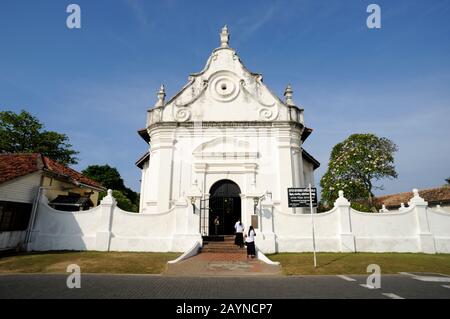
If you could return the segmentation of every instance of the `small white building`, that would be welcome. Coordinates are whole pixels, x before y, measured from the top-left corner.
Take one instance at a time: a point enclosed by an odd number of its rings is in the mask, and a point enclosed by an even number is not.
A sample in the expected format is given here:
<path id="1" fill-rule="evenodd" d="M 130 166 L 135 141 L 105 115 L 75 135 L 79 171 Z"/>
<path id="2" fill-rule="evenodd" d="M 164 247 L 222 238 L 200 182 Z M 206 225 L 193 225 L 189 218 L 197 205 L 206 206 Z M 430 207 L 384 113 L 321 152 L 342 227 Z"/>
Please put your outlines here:
<path id="1" fill-rule="evenodd" d="M 202 71 L 190 75 L 188 83 L 174 96 L 167 101 L 164 86 L 159 90 L 157 103 L 147 113 L 147 126 L 139 133 L 149 145 L 149 151 L 136 163 L 142 170 L 140 212 L 148 214 L 156 214 L 169 211 L 181 197 L 188 198 L 195 206 L 200 216 L 199 229 L 202 235 L 216 235 L 216 231 L 212 224 L 217 215 L 220 221 L 217 235 L 233 234 L 235 222 L 240 218 L 245 226 L 258 223 L 251 219 L 263 196 L 270 197 L 276 208 L 282 211 L 301 215 L 304 210 L 288 208 L 287 189 L 291 187 L 304 187 L 314 183 L 314 171 L 321 164 L 303 149 L 303 144 L 313 130 L 305 126 L 303 108 L 296 105 L 292 99 L 293 91 L 289 85 L 282 100 L 269 90 L 263 82 L 261 74 L 251 72 L 242 63 L 235 50 L 229 47 L 229 32 L 225 25 L 220 35 L 220 47 L 213 51 Z"/>

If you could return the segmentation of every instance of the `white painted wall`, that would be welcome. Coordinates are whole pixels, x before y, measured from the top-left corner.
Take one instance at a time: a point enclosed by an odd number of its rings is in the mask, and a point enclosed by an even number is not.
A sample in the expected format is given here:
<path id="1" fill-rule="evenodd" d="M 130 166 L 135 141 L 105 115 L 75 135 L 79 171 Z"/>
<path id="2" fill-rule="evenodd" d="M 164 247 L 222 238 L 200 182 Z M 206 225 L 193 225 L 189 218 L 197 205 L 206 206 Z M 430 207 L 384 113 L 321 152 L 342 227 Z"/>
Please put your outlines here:
<path id="1" fill-rule="evenodd" d="M 193 213 L 192 208 L 185 198 L 178 199 L 170 210 L 160 213 L 128 213 L 117 208 L 113 197 L 109 193 L 98 207 L 86 212 L 67 212 L 55 211 L 44 202 L 40 203 L 35 229 L 32 237 L 31 250 L 89 250 L 112 251 L 170 251 L 183 252 L 191 249 L 196 242 L 203 243 L 198 229 L 199 223 L 198 215 Z M 350 208 L 350 204 L 341 193 L 333 209 L 329 212 L 313 215 L 317 251 L 326 252 L 405 252 L 450 253 L 450 214 L 443 210 L 430 209 L 425 201 L 416 193 L 405 210 L 385 213 L 361 213 Z M 256 231 L 256 245 L 263 253 L 284 252 L 312 252 L 312 223 L 310 214 L 295 214 L 291 211 L 283 211 L 280 204 L 267 197 L 261 204 L 259 227 Z M 247 200 L 244 195 L 243 202 Z"/>
<path id="2" fill-rule="evenodd" d="M 26 231 L 14 231 L 12 232 L 0 232 L 0 251 L 2 250 L 6 250 L 19 248 L 24 241 L 25 239 Z"/>
<path id="3" fill-rule="evenodd" d="M 102 200 L 101 205 L 88 211 L 76 212 L 65 212 L 55 210 L 48 205 L 44 196 L 39 205 L 36 222 L 33 232 L 29 250 L 39 251 L 58 250 L 70 250 L 127 251 L 145 251 L 164 252 L 171 251 L 182 252 L 192 247 L 195 242 L 203 242 L 198 232 L 198 215 L 194 215 L 191 208 L 186 201 L 181 200 L 177 202 L 173 209 L 163 213 L 147 214 L 139 214 L 126 212 L 117 207 L 114 199 L 110 193 Z"/>
<path id="4" fill-rule="evenodd" d="M 437 252 L 450 252 L 450 212 L 444 209 L 438 209 L 434 208 L 432 209 L 427 210 L 428 221 L 429 219 L 430 230 L 434 237 Z"/>
<path id="5" fill-rule="evenodd" d="M 41 172 L 36 172 L 31 174 L 30 174 L 5 182 L 0 185 L 0 201 L 7 201 L 25 203 L 32 203 L 36 195 L 38 189 L 40 185 L 41 177 Z"/>

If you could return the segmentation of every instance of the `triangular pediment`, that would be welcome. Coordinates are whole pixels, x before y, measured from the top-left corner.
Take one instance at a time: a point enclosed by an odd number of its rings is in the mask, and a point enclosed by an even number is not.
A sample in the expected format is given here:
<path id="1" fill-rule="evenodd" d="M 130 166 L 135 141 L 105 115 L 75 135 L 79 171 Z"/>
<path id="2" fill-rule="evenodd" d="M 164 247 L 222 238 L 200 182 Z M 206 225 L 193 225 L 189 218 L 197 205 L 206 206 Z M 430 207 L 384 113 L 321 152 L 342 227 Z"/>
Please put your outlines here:
<path id="1" fill-rule="evenodd" d="M 194 149 L 193 154 L 196 158 L 258 158 L 258 151 L 253 148 L 249 142 L 236 139 L 232 137 L 223 136 L 203 143 Z"/>

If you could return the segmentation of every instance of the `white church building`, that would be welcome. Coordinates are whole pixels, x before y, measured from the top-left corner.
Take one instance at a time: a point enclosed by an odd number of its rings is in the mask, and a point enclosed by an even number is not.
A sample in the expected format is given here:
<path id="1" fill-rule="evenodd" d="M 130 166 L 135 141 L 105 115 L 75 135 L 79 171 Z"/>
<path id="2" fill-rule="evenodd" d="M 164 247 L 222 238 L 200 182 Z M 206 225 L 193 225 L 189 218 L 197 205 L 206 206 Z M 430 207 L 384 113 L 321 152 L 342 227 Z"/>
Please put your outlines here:
<path id="1" fill-rule="evenodd" d="M 195 254 L 206 240 L 234 233 L 233 226 L 239 218 L 247 228 L 252 224 L 256 229 L 255 247 L 262 253 L 313 251 L 313 237 L 317 251 L 332 252 L 405 252 L 450 253 L 450 213 L 441 207 L 430 207 L 415 188 L 411 194 L 407 207 L 378 213 L 366 213 L 353 210 L 341 190 L 331 211 L 318 214 L 307 214 L 305 209 L 288 207 L 288 188 L 314 185 L 314 171 L 320 164 L 302 146 L 312 131 L 304 122 L 304 110 L 294 103 L 290 85 L 284 91 L 284 100 L 280 99 L 263 84 L 261 75 L 247 70 L 229 44 L 228 28 L 224 27 L 220 35 L 220 47 L 213 51 L 203 71 L 191 75 L 187 84 L 171 99 L 167 100 L 164 87 L 159 90 L 156 104 L 147 113 L 147 126 L 138 132 L 148 144 L 148 152 L 135 164 L 142 169 L 140 214 L 125 212 L 119 208 L 110 191 L 97 207 L 87 211 L 64 212 L 50 208 L 44 189 L 33 205 L 31 225 L 27 231 L 25 245 L 28 250 L 70 250 L 184 252 L 183 256 Z M 11 246 L 11 241 L 0 236 L 0 248 Z M 214 220 L 219 220 L 219 225 L 215 228 Z"/>
<path id="2" fill-rule="evenodd" d="M 191 75 L 187 84 L 167 102 L 164 85 L 160 88 L 155 106 L 148 110 L 146 129 L 139 132 L 149 144 L 149 151 L 136 163 L 142 169 L 140 213 L 158 213 L 170 210 L 180 197 L 188 197 L 201 213 L 201 235 L 216 235 L 216 229 L 211 225 L 216 217 L 220 219 L 217 235 L 233 234 L 235 222 L 239 219 L 248 227 L 252 222 L 251 217 L 259 207 L 259 201 L 270 195 L 273 202 L 282 212 L 302 213 L 301 209 L 288 209 L 287 187 L 303 187 L 314 183 L 314 171 L 320 164 L 303 149 L 303 144 L 312 131 L 304 123 L 303 109 L 295 104 L 292 98 L 293 91 L 289 85 L 286 89 L 284 101 L 275 95 L 263 82 L 261 74 L 251 72 L 244 66 L 235 50 L 229 47 L 229 30 L 224 26 L 220 35 L 220 47 L 213 51 L 202 71 Z"/>

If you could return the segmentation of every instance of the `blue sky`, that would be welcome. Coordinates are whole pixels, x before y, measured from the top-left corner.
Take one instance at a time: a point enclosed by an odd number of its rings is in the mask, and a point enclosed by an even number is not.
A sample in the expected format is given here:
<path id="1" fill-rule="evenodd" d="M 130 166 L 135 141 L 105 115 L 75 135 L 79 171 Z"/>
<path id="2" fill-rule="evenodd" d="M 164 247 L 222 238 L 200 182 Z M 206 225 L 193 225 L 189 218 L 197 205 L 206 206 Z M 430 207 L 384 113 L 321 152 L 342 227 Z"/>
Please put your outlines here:
<path id="1" fill-rule="evenodd" d="M 441 185 L 450 174 L 450 1 L 373 1 L 175 1 L 113 0 L 79 1 L 43 0 L 37 1 L 1 0 L 0 8 L 0 109 L 17 111 L 24 109 L 36 116 L 50 129 L 67 134 L 79 154 L 80 162 L 75 168 L 80 170 L 91 164 L 109 164 L 118 168 L 128 185 L 138 191 L 140 174 L 134 163 L 147 148 L 135 131 L 145 126 L 146 110 L 156 102 L 156 91 L 163 82 L 170 98 L 186 83 L 188 74 L 201 70 L 213 49 L 219 46 L 219 32 L 224 23 L 230 27 L 232 45 L 250 71 L 262 73 L 266 84 L 281 97 L 287 83 L 291 83 L 295 91 L 294 100 L 305 108 L 305 122 L 315 130 L 304 147 L 323 164 L 316 174 L 317 182 L 325 171 L 332 147 L 352 133 L 371 132 L 391 139 L 400 147 L 395 159 L 399 178 L 393 181 L 381 181 L 386 190 L 377 193 L 391 193 Z M 69 30 L 66 26 L 66 7 L 71 3 L 80 4 L 82 11 L 82 30 Z M 366 7 L 371 3 L 378 3 L 382 10 L 382 29 L 370 30 L 366 27 Z"/>

